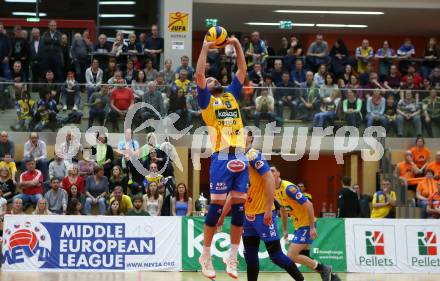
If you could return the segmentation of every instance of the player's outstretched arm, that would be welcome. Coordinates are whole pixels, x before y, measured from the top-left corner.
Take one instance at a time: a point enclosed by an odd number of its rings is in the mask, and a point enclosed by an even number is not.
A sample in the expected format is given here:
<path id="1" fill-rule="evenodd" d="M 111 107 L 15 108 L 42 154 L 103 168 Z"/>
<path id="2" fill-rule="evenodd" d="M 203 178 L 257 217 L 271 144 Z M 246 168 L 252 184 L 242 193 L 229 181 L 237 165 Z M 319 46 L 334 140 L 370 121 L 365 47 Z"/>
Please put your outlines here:
<path id="1" fill-rule="evenodd" d="M 243 84 L 246 76 L 247 74 L 247 66 L 244 53 L 241 45 L 238 39 L 234 37 L 228 39 L 228 43 L 233 45 L 236 51 L 237 55 L 236 62 L 237 60 L 237 67 L 238 69 L 236 73 L 236 76 L 242 85 Z"/>
<path id="2" fill-rule="evenodd" d="M 195 73 L 196 78 L 196 82 L 199 88 L 204 89 L 206 86 L 205 70 L 206 66 L 207 56 L 209 48 L 214 44 L 216 43 L 214 42 L 209 42 L 205 39 L 202 46 L 202 49 L 199 56 L 196 67 L 196 75 Z"/>

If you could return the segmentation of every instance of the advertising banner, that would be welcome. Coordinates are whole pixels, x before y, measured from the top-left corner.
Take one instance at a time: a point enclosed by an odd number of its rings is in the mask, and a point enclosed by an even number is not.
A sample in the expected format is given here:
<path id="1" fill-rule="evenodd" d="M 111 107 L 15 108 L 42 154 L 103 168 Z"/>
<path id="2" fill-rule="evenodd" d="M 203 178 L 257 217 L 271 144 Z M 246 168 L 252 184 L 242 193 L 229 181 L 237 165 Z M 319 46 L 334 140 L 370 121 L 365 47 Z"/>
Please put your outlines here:
<path id="1" fill-rule="evenodd" d="M 88 271 L 105 270 L 114 271 L 147 270 L 176 271 L 181 270 L 181 219 L 174 217 L 125 217 L 67 216 L 17 216 L 5 216 L 4 231 L 2 250 L 2 270 L 9 271 L 34 271 L 81 270 Z"/>
<path id="2" fill-rule="evenodd" d="M 346 219 L 346 231 L 348 272 L 404 273 L 440 273 L 440 267 L 439 242 L 437 238 L 440 233 L 440 225 L 437 220 L 381 219 Z"/>
<path id="3" fill-rule="evenodd" d="M 335 271 L 346 272 L 346 264 L 344 230 L 344 221 L 341 219 L 323 219 L 318 221 L 317 225 L 318 237 L 311 247 L 311 256 L 324 263 L 332 265 Z M 186 271 L 200 270 L 198 259 L 202 252 L 203 246 L 203 237 L 204 217 L 194 217 L 192 218 L 183 218 L 182 233 L 182 268 Z M 224 270 L 225 266 L 221 259 L 229 253 L 230 245 L 229 231 L 230 217 L 227 217 L 224 224 L 221 232 L 215 234 L 211 250 L 213 257 L 213 264 L 215 269 Z M 259 257 L 260 271 L 284 271 L 272 263 L 266 250 L 263 241 L 260 245 Z M 239 271 L 246 271 L 246 265 L 243 253 L 243 245 L 241 242 L 239 250 Z M 287 253 L 288 244 L 283 238 L 281 242 L 284 252 Z M 293 231 L 291 223 L 289 221 L 289 239 L 293 239 Z M 278 226 L 279 233 L 282 233 L 282 227 L 279 219 Z M 308 271 L 305 267 L 300 266 L 301 271 Z"/>

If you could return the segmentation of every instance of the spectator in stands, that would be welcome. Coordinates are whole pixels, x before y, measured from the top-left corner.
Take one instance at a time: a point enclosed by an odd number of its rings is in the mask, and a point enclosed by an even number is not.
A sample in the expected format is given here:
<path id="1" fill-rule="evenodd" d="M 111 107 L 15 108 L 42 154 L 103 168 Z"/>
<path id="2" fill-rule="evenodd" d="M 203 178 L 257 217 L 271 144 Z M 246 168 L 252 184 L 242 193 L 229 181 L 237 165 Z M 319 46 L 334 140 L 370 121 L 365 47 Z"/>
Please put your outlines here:
<path id="1" fill-rule="evenodd" d="M 338 91 L 338 88 L 336 84 L 335 83 L 334 77 L 331 73 L 327 73 L 324 77 L 324 83 L 319 86 L 319 96 L 320 100 L 323 100 L 324 99 L 332 96 L 334 92 Z M 315 84 L 317 85 L 320 83 L 316 83 L 316 80 L 314 79 L 315 80 Z"/>
<path id="2" fill-rule="evenodd" d="M 437 190 L 437 180 L 434 179 L 434 171 L 430 169 L 426 170 L 425 177 L 418 183 L 416 191 L 416 197 L 418 201 L 417 204 L 418 206 L 421 210 L 421 218 L 427 218 L 428 216 L 427 210 L 428 200 Z"/>
<path id="3" fill-rule="evenodd" d="M 407 73 L 410 63 L 411 62 L 406 59 L 410 59 L 415 56 L 415 48 L 410 39 L 406 38 L 403 43 L 397 51 L 397 56 L 401 59 L 399 63 L 399 68 L 401 73 Z"/>
<path id="4" fill-rule="evenodd" d="M 252 113 L 255 107 L 254 92 L 254 87 L 252 82 L 250 81 L 248 76 L 246 75 L 242 90 L 242 93 L 240 99 L 240 111 L 242 120 L 244 125 L 247 125 L 247 120 L 252 117 Z"/>
<path id="5" fill-rule="evenodd" d="M 429 78 L 430 75 L 432 71 L 436 66 L 437 64 L 436 60 L 438 60 L 440 56 L 440 49 L 438 45 L 437 46 L 437 41 L 435 37 L 431 37 L 428 42 L 423 52 L 423 58 L 424 60 L 422 64 L 421 71 L 423 78 Z"/>
<path id="6" fill-rule="evenodd" d="M 120 186 L 116 186 L 113 190 L 112 195 L 109 201 L 110 205 L 115 201 L 119 201 L 119 208 L 122 213 L 127 214 L 127 212 L 133 208 L 133 204 L 132 203 L 131 198 L 123 193 L 123 188 Z"/>
<path id="7" fill-rule="evenodd" d="M 22 215 L 26 214 L 24 212 L 23 200 L 20 198 L 14 197 L 13 202 L 12 208 L 10 212 L 11 215 Z"/>
<path id="8" fill-rule="evenodd" d="M 15 195 L 16 185 L 15 179 L 11 178 L 11 174 L 8 168 L 6 167 L 0 167 L 0 188 L 2 196 L 6 200 L 8 204 L 11 203 L 14 196 Z"/>
<path id="9" fill-rule="evenodd" d="M 60 188 L 60 182 L 58 178 L 52 178 L 50 181 L 51 188 L 44 196 L 47 202 L 47 206 L 50 212 L 56 214 L 66 214 L 67 209 L 68 195 L 66 191 L 64 189 Z"/>
<path id="10" fill-rule="evenodd" d="M 97 164 L 92 157 L 91 152 L 92 154 L 91 148 L 86 148 L 88 149 L 83 149 L 82 154 L 82 159 L 78 163 L 80 177 L 81 175 L 84 179 L 88 176 L 93 174 L 94 169 L 97 165 Z"/>
<path id="11" fill-rule="evenodd" d="M 70 164 L 67 171 L 67 176 L 63 179 L 62 183 L 62 187 L 66 190 L 69 195 L 71 194 L 71 187 L 75 185 L 80 193 L 85 193 L 84 185 L 85 187 L 85 182 L 83 177 L 79 174 L 79 168 L 77 164 Z"/>
<path id="12" fill-rule="evenodd" d="M 165 181 L 163 175 L 158 173 L 159 171 L 158 167 L 158 163 L 154 162 L 151 162 L 149 165 L 149 174 L 144 177 L 143 184 L 144 188 L 148 188 L 151 182 L 155 182 L 159 188 L 162 184 L 163 186 Z M 151 155 L 151 152 L 148 154 Z"/>
<path id="13" fill-rule="evenodd" d="M 2 131 L 1 133 L 0 131 L 0 162 L 4 162 L 8 163 L 10 162 L 14 162 L 15 150 L 15 145 L 13 141 L 9 140 L 9 137 L 7 132 L 6 131 Z M 10 156 L 11 157 L 6 157 L 6 155 Z"/>
<path id="14" fill-rule="evenodd" d="M 133 139 L 133 133 L 131 129 L 126 129 L 124 133 L 124 139 L 119 141 L 117 147 L 116 151 L 121 157 L 119 161 L 121 166 L 127 173 L 130 182 L 132 180 L 140 184 L 143 178 L 132 164 L 132 160 L 139 157 L 140 148 L 139 144 L 137 140 Z"/>
<path id="15" fill-rule="evenodd" d="M 70 164 L 70 163 L 62 158 L 60 153 L 55 153 L 55 159 L 49 163 L 49 179 L 55 178 L 62 179 L 63 179 L 68 176 L 68 168 Z"/>
<path id="16" fill-rule="evenodd" d="M 95 57 L 92 61 L 91 66 L 86 70 L 85 75 L 87 85 L 86 86 L 87 96 L 88 100 L 89 100 L 92 94 L 100 91 L 100 89 L 103 79 L 103 71 L 99 66 L 99 60 Z"/>
<path id="17" fill-rule="evenodd" d="M 117 62 L 115 58 L 114 57 L 110 57 L 107 64 L 105 70 L 104 68 L 103 80 L 105 83 L 109 83 L 110 85 L 110 79 L 115 76 L 114 75 L 117 70 Z"/>
<path id="18" fill-rule="evenodd" d="M 96 163 L 104 168 L 104 174 L 109 180 L 111 174 L 113 158 L 113 150 L 112 146 L 108 144 L 108 140 L 106 134 L 102 132 L 97 132 L 96 134 L 97 142 L 96 140 L 96 145 L 91 148 L 92 154 L 94 157 L 96 161 Z"/>
<path id="19" fill-rule="evenodd" d="M 14 131 L 28 131 L 29 129 L 29 125 L 33 119 L 36 101 L 30 98 L 30 93 L 26 91 L 17 96 L 16 97 L 15 109 L 16 111 L 17 117 L 17 121 L 16 125 L 9 127 Z"/>
<path id="20" fill-rule="evenodd" d="M 85 79 L 85 73 L 88 65 L 89 59 L 88 55 L 92 51 L 93 47 L 80 33 L 76 33 L 74 36 L 71 47 L 71 52 L 70 52 L 72 60 L 73 65 L 75 70 L 75 74 L 77 78 L 80 83 L 84 83 Z"/>
<path id="21" fill-rule="evenodd" d="M 271 122 L 275 121 L 276 119 L 275 106 L 275 102 L 273 97 L 269 95 L 269 91 L 266 89 L 261 90 L 261 95 L 256 98 L 255 103 L 254 124 L 255 126 L 259 128 L 260 124 L 260 119 L 262 118 L 266 118 Z"/>
<path id="22" fill-rule="evenodd" d="M 351 76 L 354 76 L 354 73 L 353 68 L 351 64 L 346 64 L 348 65 L 345 65 L 343 73 L 338 76 L 338 84 L 342 85 L 341 86 L 341 88 L 344 87 L 348 87 L 351 83 Z"/>
<path id="23" fill-rule="evenodd" d="M 160 72 L 163 72 L 166 84 L 170 85 L 174 82 L 176 75 L 176 74 L 172 69 L 172 60 L 170 59 L 166 59 L 164 63 L 164 69 Z"/>
<path id="24" fill-rule="evenodd" d="M 53 99 L 58 100 L 59 98 L 59 94 L 60 88 L 54 79 L 54 73 L 49 68 L 45 74 L 45 78 L 42 82 L 43 84 L 39 90 L 40 94 L 40 97 L 43 97 L 45 92 L 50 92 Z"/>
<path id="25" fill-rule="evenodd" d="M 281 82 L 282 80 L 283 69 L 282 60 L 280 59 L 276 59 L 274 62 L 274 67 L 270 74 L 272 78 L 272 81 L 276 84 Z"/>
<path id="26" fill-rule="evenodd" d="M 43 45 L 42 64 L 43 62 L 42 69 L 43 73 L 45 73 L 50 69 L 54 72 L 55 81 L 60 82 L 63 80 L 63 68 L 61 44 L 61 39 L 62 35 L 57 29 L 57 24 L 55 20 L 51 20 L 48 25 L 49 29 L 48 31 L 44 33 L 41 39 Z"/>
<path id="27" fill-rule="evenodd" d="M 82 208 L 83 210 L 83 205 L 81 201 L 75 198 L 73 198 L 73 199 L 69 201 L 67 211 L 67 215 L 83 215 Z"/>
<path id="28" fill-rule="evenodd" d="M 433 171 L 434 173 L 434 177 L 436 180 L 440 180 L 440 151 L 437 151 L 436 155 L 435 156 L 435 160 L 429 163 L 427 167 L 427 169 L 429 169 Z"/>
<path id="29" fill-rule="evenodd" d="M 191 87 L 191 95 L 186 96 L 186 107 L 188 115 L 187 116 L 187 126 L 193 125 L 196 122 L 203 122 L 202 116 L 201 113 L 201 109 L 198 103 L 197 95 L 197 91 L 196 87 Z"/>
<path id="30" fill-rule="evenodd" d="M 104 34 L 100 34 L 98 38 L 98 42 L 95 46 L 94 49 L 95 52 L 102 53 L 110 53 L 112 48 L 112 47 L 111 43 L 107 41 L 107 36 Z"/>
<path id="31" fill-rule="evenodd" d="M 34 131 L 41 131 L 44 129 L 49 128 L 53 131 L 55 131 L 57 125 L 57 114 L 59 110 L 57 103 L 52 97 L 51 93 L 48 91 L 43 94 L 41 99 L 37 102 L 36 110 L 33 121 L 34 127 L 33 126 Z M 32 127 L 32 125 L 29 126 Z"/>
<path id="32" fill-rule="evenodd" d="M 434 137 L 432 126 L 432 124 L 436 124 L 434 123 L 440 124 L 440 98 L 437 96 L 438 94 L 439 89 L 431 89 L 429 92 L 429 96 L 422 100 L 422 108 L 424 117 L 423 122 L 424 120 L 424 126 L 427 132 L 429 137 Z"/>
<path id="33" fill-rule="evenodd" d="M 134 97 L 133 90 L 127 87 L 126 88 L 125 79 L 120 78 L 116 81 L 116 88 L 112 90 L 110 102 L 110 111 L 108 116 L 113 126 L 113 129 L 117 132 L 119 131 L 118 126 L 118 119 L 124 119 L 129 109 L 133 106 L 134 102 Z"/>
<path id="34" fill-rule="evenodd" d="M 353 188 L 356 192 L 359 200 L 360 210 L 360 217 L 363 218 L 370 218 L 371 215 L 371 211 L 370 204 L 372 201 L 372 196 L 368 194 L 362 194 L 360 188 L 361 187 L 357 184 L 356 184 L 352 186 L 354 187 Z"/>
<path id="35" fill-rule="evenodd" d="M 334 76 L 338 77 L 343 74 L 344 70 L 347 65 L 351 65 L 351 63 L 348 50 L 344 42 L 341 38 L 338 38 L 334 43 L 333 47 L 331 48 L 329 56 L 331 61 L 331 70 Z"/>
<path id="36" fill-rule="evenodd" d="M 307 66 L 308 69 L 314 71 L 322 64 L 326 64 L 328 60 L 328 54 L 329 52 L 328 47 L 328 43 L 323 39 L 323 35 L 321 34 L 317 34 L 316 39 L 309 47 L 306 60 Z"/>
<path id="37" fill-rule="evenodd" d="M 435 67 L 432 72 L 430 76 L 429 75 L 429 79 L 431 86 L 437 89 L 440 89 L 440 67 Z"/>
<path id="38" fill-rule="evenodd" d="M 23 69 L 28 69 L 29 65 L 28 57 L 29 51 L 29 44 L 27 38 L 24 38 L 21 26 L 17 25 L 15 26 L 14 27 L 14 37 L 10 39 L 11 47 L 10 61 L 11 67 L 17 61 L 19 61 L 23 67 Z M 28 75 L 27 76 L 27 71 L 23 71 L 24 78 L 22 81 L 27 81 Z"/>
<path id="39" fill-rule="evenodd" d="M 26 141 L 24 145 L 24 149 L 23 158 L 32 158 L 35 160 L 37 169 L 40 170 L 43 176 L 44 180 L 48 180 L 48 163 L 47 150 L 46 143 L 39 139 L 39 134 L 35 132 L 30 134 L 28 141 Z"/>
<path id="40" fill-rule="evenodd" d="M 249 79 L 252 83 L 254 87 L 258 87 L 262 85 L 264 80 L 263 74 L 264 76 L 262 64 L 258 62 L 257 61 L 254 65 L 253 69 L 248 73 Z"/>
<path id="41" fill-rule="evenodd" d="M 109 179 L 109 190 L 110 194 L 112 193 L 114 188 L 117 186 L 121 186 L 125 194 L 128 194 L 128 179 L 124 174 L 123 170 L 122 169 L 119 165 L 114 165 L 116 166 L 113 166 L 111 171 L 111 175 Z"/>
<path id="42" fill-rule="evenodd" d="M 430 218 L 438 219 L 440 216 L 440 180 L 437 184 L 437 191 L 429 197 L 428 202 L 427 211 L 430 216 Z"/>
<path id="43" fill-rule="evenodd" d="M 367 127 L 373 126 L 375 122 L 380 124 L 378 125 L 385 127 L 387 126 L 387 120 L 384 115 L 386 102 L 384 97 L 381 94 L 381 93 L 380 89 L 375 89 L 373 92 L 372 96 L 367 99 Z"/>
<path id="44" fill-rule="evenodd" d="M 138 43 L 137 45 L 136 38 L 137 40 L 136 35 L 137 34 L 131 33 L 128 36 L 127 48 L 127 52 L 133 54 L 137 54 L 142 52 Z"/>
<path id="45" fill-rule="evenodd" d="M 291 36 L 290 40 L 290 44 L 286 54 L 283 59 L 284 70 L 288 71 L 292 71 L 297 60 L 299 59 L 304 60 L 301 58 L 303 55 L 303 49 L 302 45 L 295 36 Z"/>
<path id="46" fill-rule="evenodd" d="M 46 199 L 44 198 L 40 198 L 38 201 L 35 210 L 31 213 L 34 215 L 52 215 L 52 211 L 51 213 L 48 208 L 48 203 Z"/>
<path id="47" fill-rule="evenodd" d="M 161 54 L 164 50 L 164 39 L 160 37 L 159 36 L 159 30 L 158 25 L 154 24 L 151 28 L 151 36 L 147 38 L 144 51 L 152 61 L 156 70 L 157 69 L 160 62 Z"/>
<path id="48" fill-rule="evenodd" d="M 137 74 L 136 79 L 133 80 L 131 84 L 131 87 L 134 92 L 135 97 L 135 101 L 139 101 L 143 99 L 142 98 L 148 90 L 146 80 L 147 82 L 145 72 L 142 70 L 141 70 L 137 72 Z"/>
<path id="49" fill-rule="evenodd" d="M 413 191 L 415 194 L 416 187 L 419 181 L 415 176 L 423 173 L 420 169 L 419 170 L 413 160 L 411 151 L 409 151 L 409 150 L 405 152 L 404 160 L 400 162 L 396 165 L 395 172 L 395 176 L 399 178 L 402 184 L 408 186 L 408 190 Z"/>
<path id="50" fill-rule="evenodd" d="M 124 214 L 121 210 L 120 202 L 116 200 L 114 200 L 110 205 L 107 211 L 106 211 L 105 215 L 110 216 L 124 216 Z"/>
<path id="51" fill-rule="evenodd" d="M 93 126 L 95 119 L 98 119 L 100 126 L 104 126 L 104 121 L 106 117 L 108 112 L 109 102 L 109 98 L 108 94 L 109 90 L 109 85 L 105 85 L 100 87 L 100 91 L 94 93 L 90 96 L 89 101 L 89 115 L 88 126 L 89 128 Z"/>
<path id="52" fill-rule="evenodd" d="M 343 112 L 345 115 L 345 119 L 347 123 L 348 126 L 353 126 L 357 128 L 360 126 L 362 119 L 361 111 L 362 107 L 362 100 L 358 99 L 353 91 L 354 90 L 349 89 L 347 92 L 347 97 L 343 102 Z"/>
<path id="53" fill-rule="evenodd" d="M 117 34 L 111 50 L 111 54 L 115 56 L 118 63 L 118 64 L 123 65 L 125 61 L 125 57 L 121 56 L 122 53 L 126 53 L 127 51 L 127 47 L 124 43 L 123 35 L 121 34 Z"/>
<path id="54" fill-rule="evenodd" d="M 78 162 L 78 155 L 82 150 L 83 149 L 81 144 L 78 139 L 78 137 L 74 135 L 70 130 L 66 134 L 65 141 L 60 144 L 58 153 L 61 153 L 62 157 L 71 164 L 73 162 Z"/>
<path id="55" fill-rule="evenodd" d="M 395 101 L 394 95 L 389 93 L 386 97 L 386 101 L 384 115 L 386 119 L 386 125 L 387 123 L 386 129 L 389 134 L 392 130 L 396 131 L 396 126 L 397 108 L 397 104 Z"/>
<path id="56" fill-rule="evenodd" d="M 31 82 L 35 83 L 36 82 L 40 81 L 41 75 L 41 69 L 42 59 L 41 54 L 43 46 L 40 42 L 40 30 L 37 28 L 33 28 L 31 32 L 31 39 L 29 47 L 29 58 L 31 74 Z"/>
<path id="57" fill-rule="evenodd" d="M 380 89 L 384 90 L 386 88 L 379 82 L 379 78 L 377 73 L 375 72 L 371 72 L 369 75 L 369 80 L 367 84 L 365 85 L 364 86 L 365 89 L 372 89 L 372 90 L 376 89 Z M 367 90 L 365 91 L 364 92 L 364 96 L 367 98 L 371 96 L 373 91 L 369 91 Z"/>
<path id="58" fill-rule="evenodd" d="M 14 197 L 22 199 L 25 204 L 29 203 L 36 204 L 38 200 L 39 200 L 43 197 L 42 194 L 43 190 L 42 189 L 43 177 L 41 172 L 35 168 L 36 164 L 33 158 L 28 158 L 24 160 L 26 168 L 26 172 L 25 170 L 20 176 L 19 182 L 17 187 L 23 191 L 19 194 Z"/>
<path id="59" fill-rule="evenodd" d="M 319 88 L 322 86 L 326 84 L 326 82 L 327 68 L 325 64 L 321 64 L 319 67 L 318 72 L 317 71 L 314 75 L 314 79 L 315 85 Z"/>
<path id="60" fill-rule="evenodd" d="M 125 80 L 128 85 L 131 85 L 132 81 L 135 80 L 135 79 L 137 75 L 136 73 L 137 73 L 134 67 L 133 61 L 130 59 L 128 59 L 123 75 L 123 76 Z"/>
<path id="61" fill-rule="evenodd" d="M 68 209 L 80 211 L 82 216 L 83 207 L 85 202 L 85 198 L 84 194 L 79 192 L 77 187 L 74 184 L 71 188 L 71 194 L 68 195 L 68 206 L 72 206 Z"/>
<path id="62" fill-rule="evenodd" d="M 10 61 L 10 57 L 11 49 L 10 41 L 4 29 L 4 26 L 2 22 L 0 22 L 0 77 L 4 77 L 5 79 L 10 80 L 11 78 L 11 73 L 9 65 Z"/>
<path id="63" fill-rule="evenodd" d="M 318 88 L 315 83 L 313 79 L 313 72 L 309 71 L 306 74 L 306 81 L 301 84 L 302 95 L 300 97 L 300 103 L 298 108 L 299 116 L 301 117 L 296 117 L 297 119 L 306 120 L 311 120 L 313 115 L 318 111 L 319 105 L 319 99 Z"/>
<path id="64" fill-rule="evenodd" d="M 305 82 L 306 80 L 306 72 L 304 68 L 304 64 L 302 59 L 297 59 L 295 62 L 295 69 L 292 70 L 290 74 L 290 79 L 293 83 L 293 85 L 291 86 L 300 87 L 301 83 Z"/>
<path id="65" fill-rule="evenodd" d="M 351 187 L 351 178 L 345 175 L 342 179 L 342 188 L 339 193 L 338 200 L 338 218 L 355 218 L 359 217 L 360 212 L 359 201 L 358 196 L 355 190 Z"/>
<path id="66" fill-rule="evenodd" d="M 379 59 L 379 70 L 378 72 L 381 79 L 388 75 L 393 59 L 397 57 L 395 50 L 391 47 L 389 41 L 385 40 L 383 43 L 382 48 L 380 48 L 376 51 L 375 58 Z"/>
<path id="67" fill-rule="evenodd" d="M 312 128 L 315 127 L 319 127 L 323 128 L 324 127 L 326 123 L 332 125 L 336 114 L 336 109 L 340 101 L 340 96 L 339 91 L 333 91 L 329 97 L 325 97 L 320 99 L 320 112 L 316 113 L 313 117 Z"/>
<path id="68" fill-rule="evenodd" d="M 153 66 L 153 61 L 149 59 L 147 59 L 145 63 L 145 67 L 144 70 L 146 77 L 147 82 L 154 81 L 156 80 L 158 73 L 158 72 Z"/>
<path id="69" fill-rule="evenodd" d="M 99 214 L 104 216 L 106 208 L 106 198 L 109 193 L 109 184 L 108 180 L 104 175 L 104 169 L 98 165 L 94 170 L 94 175 L 88 176 L 85 182 L 85 192 L 86 198 L 84 207 L 84 211 L 86 215 L 91 215 L 91 209 L 92 205 L 98 204 L 99 208 Z"/>
<path id="70" fill-rule="evenodd" d="M 179 119 L 176 123 L 177 128 L 182 129 L 183 129 L 186 123 L 186 117 L 187 113 L 186 108 L 186 100 L 185 93 L 183 89 L 184 88 L 179 88 L 178 87 L 177 92 L 172 92 L 170 96 L 169 111 L 169 113 L 175 113 L 179 115 Z"/>
<path id="71" fill-rule="evenodd" d="M 172 86 L 172 92 L 176 92 L 177 90 L 177 89 L 181 88 L 183 89 L 185 94 L 187 94 L 189 90 L 188 91 L 189 87 L 191 81 L 188 78 L 188 73 L 185 69 L 181 69 L 178 75 L 179 76 L 178 79 L 175 80 Z"/>
<path id="72" fill-rule="evenodd" d="M 425 142 L 424 138 L 420 135 L 416 137 L 415 145 L 410 150 L 412 154 L 412 158 L 418 169 L 425 171 L 426 168 L 430 159 L 430 149 L 425 146 Z"/>
<path id="73" fill-rule="evenodd" d="M 390 69 L 389 74 L 385 76 L 384 81 L 384 87 L 388 89 L 396 89 L 400 88 L 401 84 L 401 76 L 396 65 L 392 65 L 388 68 Z"/>
<path id="74" fill-rule="evenodd" d="M 388 179 L 383 179 L 381 186 L 381 191 L 376 192 L 373 197 L 372 206 L 371 218 L 395 218 L 396 216 L 395 210 L 396 204 L 396 193 L 391 190 L 391 181 Z"/>
<path id="75" fill-rule="evenodd" d="M 419 103 L 413 98 L 413 92 L 407 89 L 404 93 L 404 99 L 399 100 L 397 107 L 398 107 L 397 111 L 398 115 L 397 114 L 396 120 L 398 132 L 399 137 L 402 137 L 404 133 L 404 125 L 409 122 L 413 123 L 415 130 L 415 135 L 422 135 L 422 127 L 420 114 L 421 112 Z"/>
<path id="76" fill-rule="evenodd" d="M 17 169 L 15 162 L 13 160 L 11 155 L 7 154 L 6 154 L 3 161 L 0 161 L 0 167 L 4 167 L 8 169 L 11 179 L 13 179 L 15 182 Z"/>
<path id="77" fill-rule="evenodd" d="M 179 183 L 176 188 L 176 193 L 174 197 L 172 199 L 172 215 L 175 216 L 191 216 L 192 212 L 192 199 L 193 198 L 189 197 L 187 186 L 183 183 Z"/>
<path id="78" fill-rule="evenodd" d="M 76 111 L 79 108 L 81 96 L 80 95 L 80 87 L 79 83 L 75 80 L 75 76 L 74 72 L 70 71 L 69 71 L 67 75 L 67 79 L 66 80 L 61 87 L 61 102 L 62 108 L 63 110 L 67 110 L 67 105 L 69 100 L 73 99 L 74 104 L 72 110 Z"/>
<path id="79" fill-rule="evenodd" d="M 146 212 L 143 206 L 143 200 L 142 195 L 138 194 L 133 197 L 133 208 L 129 210 L 126 214 L 128 216 L 149 216 L 148 212 Z"/>
<path id="80" fill-rule="evenodd" d="M 287 50 L 290 48 L 288 39 L 287 38 L 283 36 L 280 41 L 281 44 L 281 48 L 278 50 L 277 55 L 278 56 L 283 56 L 287 55 Z"/>
<path id="81" fill-rule="evenodd" d="M 180 66 L 177 67 L 175 71 L 176 74 L 176 78 L 174 79 L 179 79 L 178 75 L 179 76 L 182 69 L 186 70 L 187 72 L 187 79 L 191 81 L 192 81 L 194 73 L 194 69 L 189 65 L 189 57 L 185 55 L 181 57 L 181 62 Z"/>
<path id="82" fill-rule="evenodd" d="M 153 81 L 148 83 L 148 91 L 144 96 L 142 101 L 149 104 L 162 116 L 166 115 L 165 114 L 164 103 L 162 94 L 157 90 L 156 83 Z M 147 120 L 153 118 L 153 119 L 157 119 L 160 117 L 157 114 L 152 111 L 148 109 L 146 111 L 142 113 L 142 120 Z"/>
<path id="83" fill-rule="evenodd" d="M 63 66 L 62 69 L 62 79 L 67 76 L 67 72 L 75 68 L 72 64 L 71 55 L 71 47 L 69 44 L 69 39 L 67 35 L 66 34 L 62 34 L 61 39 L 61 50 Z"/>
<path id="84" fill-rule="evenodd" d="M 251 35 L 251 40 L 250 38 L 249 44 L 247 44 L 244 50 L 245 56 L 247 61 L 247 65 L 249 69 L 252 69 L 255 63 L 259 63 L 263 65 L 265 65 L 268 54 L 267 47 L 264 41 L 260 38 L 260 34 L 258 31 L 254 31 Z"/>
<path id="85" fill-rule="evenodd" d="M 151 216 L 160 216 L 163 202 L 163 196 L 159 194 L 158 189 L 158 184 L 154 181 L 149 183 L 148 187 L 146 189 L 146 193 L 143 197 L 144 207 L 146 212 L 147 211 L 150 215 Z"/>
<path id="86" fill-rule="evenodd" d="M 0 234 L 2 234 L 3 228 L 4 215 L 7 213 L 7 201 L 3 196 L 3 192 L 1 188 L 0 189 L 0 228 Z"/>
<path id="87" fill-rule="evenodd" d="M 423 78 L 419 73 L 418 74 L 414 65 L 409 65 L 407 68 L 407 75 L 405 75 L 402 79 L 402 84 L 408 88 L 410 88 L 409 83 L 410 85 L 409 78 L 412 77 L 413 79 L 412 83 L 413 82 L 416 89 L 418 89 L 422 87 L 423 82 Z"/>

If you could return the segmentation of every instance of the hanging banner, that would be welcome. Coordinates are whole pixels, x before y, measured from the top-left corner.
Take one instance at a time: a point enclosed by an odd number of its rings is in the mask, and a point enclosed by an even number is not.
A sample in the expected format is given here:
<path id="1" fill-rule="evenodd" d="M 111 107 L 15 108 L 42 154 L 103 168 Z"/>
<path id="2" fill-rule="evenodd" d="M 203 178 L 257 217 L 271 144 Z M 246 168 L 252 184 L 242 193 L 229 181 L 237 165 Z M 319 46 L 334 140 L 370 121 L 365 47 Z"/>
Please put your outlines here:
<path id="1" fill-rule="evenodd" d="M 107 270 L 126 270 L 147 270 L 176 271 L 181 270 L 181 219 L 174 217 L 121 217 L 73 216 L 17 216 L 5 216 L 4 230 L 2 250 L 2 270 L 9 271 L 41 271 L 82 270 L 86 271 Z"/>

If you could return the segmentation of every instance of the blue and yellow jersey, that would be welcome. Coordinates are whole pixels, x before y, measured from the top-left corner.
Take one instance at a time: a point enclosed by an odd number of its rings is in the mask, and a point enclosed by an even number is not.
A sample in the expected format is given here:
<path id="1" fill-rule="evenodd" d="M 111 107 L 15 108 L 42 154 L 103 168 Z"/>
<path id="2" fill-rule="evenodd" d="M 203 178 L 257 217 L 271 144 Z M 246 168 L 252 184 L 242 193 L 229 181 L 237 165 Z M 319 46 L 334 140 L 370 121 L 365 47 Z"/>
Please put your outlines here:
<path id="1" fill-rule="evenodd" d="M 292 183 L 288 181 L 282 180 L 280 187 L 276 189 L 275 196 L 277 201 L 281 206 L 286 208 L 290 215 L 293 221 L 294 227 L 296 229 L 301 228 L 299 227 L 309 226 L 309 220 L 306 207 L 303 204 L 309 200 L 300 192 L 298 187 Z"/>
<path id="2" fill-rule="evenodd" d="M 185 94 L 188 94 L 189 90 L 189 88 L 191 81 L 187 79 L 183 81 L 179 80 L 181 79 L 177 79 L 174 81 L 173 90 L 175 92 L 177 92 L 178 89 L 181 88 L 183 89 Z"/>
<path id="3" fill-rule="evenodd" d="M 245 215 L 254 215 L 261 214 L 265 212 L 266 199 L 265 192 L 266 187 L 264 182 L 263 175 L 270 171 L 270 166 L 259 151 L 252 148 L 247 151 L 246 156 L 249 161 L 249 188 L 245 205 Z"/>
<path id="4" fill-rule="evenodd" d="M 212 145 L 213 151 L 217 152 L 230 147 L 234 147 L 245 148 L 245 139 L 243 135 L 243 125 L 238 100 L 243 86 L 235 76 L 232 83 L 227 87 L 222 95 L 218 97 L 213 97 L 206 87 L 202 89 L 198 87 L 198 99 L 200 107 L 202 111 L 202 116 L 204 121 L 208 127 Z"/>
<path id="5" fill-rule="evenodd" d="M 144 187 L 146 187 L 152 182 L 156 182 L 157 185 L 160 185 L 163 181 L 164 180 L 163 175 L 159 174 L 154 177 L 153 177 L 149 175 L 145 176 L 143 183 Z"/>

